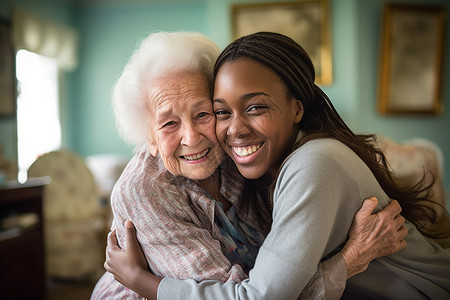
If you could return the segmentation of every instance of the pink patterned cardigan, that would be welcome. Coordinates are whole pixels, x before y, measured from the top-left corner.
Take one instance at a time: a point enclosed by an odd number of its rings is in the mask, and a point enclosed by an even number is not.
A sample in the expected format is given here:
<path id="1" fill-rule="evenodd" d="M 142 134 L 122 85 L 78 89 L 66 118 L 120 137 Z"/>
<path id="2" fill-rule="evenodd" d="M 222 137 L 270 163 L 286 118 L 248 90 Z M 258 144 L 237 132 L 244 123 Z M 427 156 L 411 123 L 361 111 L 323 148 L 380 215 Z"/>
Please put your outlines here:
<path id="1" fill-rule="evenodd" d="M 114 216 L 112 227 L 117 229 L 117 235 L 120 246 L 126 247 L 124 233 L 124 222 L 128 219 L 132 220 L 137 230 L 137 236 L 152 271 L 158 275 L 181 279 L 191 278 L 197 281 L 201 281 L 209 279 L 218 280 L 223 282 L 230 281 L 239 282 L 248 277 L 240 265 L 232 265 L 223 253 L 224 241 L 219 229 L 214 220 L 214 202 L 205 191 L 192 180 L 179 176 L 174 176 L 167 171 L 159 157 L 155 158 L 145 149 L 136 154 L 129 163 L 114 188 L 111 199 L 111 203 Z M 100 279 L 94 289 L 91 299 L 139 299 L 138 295 L 116 281 L 110 273 L 106 272 Z M 221 194 L 235 205 L 243 189 L 243 178 L 236 169 L 232 161 L 226 159 L 221 166 Z M 252 221 L 241 216 L 243 221 L 257 229 Z"/>

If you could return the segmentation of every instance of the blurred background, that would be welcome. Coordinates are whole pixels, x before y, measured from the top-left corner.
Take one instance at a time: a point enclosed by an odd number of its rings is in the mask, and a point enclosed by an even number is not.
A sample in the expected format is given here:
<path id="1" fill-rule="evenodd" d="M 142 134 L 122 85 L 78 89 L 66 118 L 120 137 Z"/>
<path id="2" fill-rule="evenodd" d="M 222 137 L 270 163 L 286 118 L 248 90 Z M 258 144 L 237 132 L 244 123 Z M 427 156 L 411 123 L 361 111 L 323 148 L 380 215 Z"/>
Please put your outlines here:
<path id="1" fill-rule="evenodd" d="M 11 48 L 18 88 L 12 98 L 14 102 L 0 105 L 0 179 L 6 189 L 26 188 L 28 196 L 0 194 L 2 226 L 8 229 L 11 222 L 18 222 L 22 228 L 36 228 L 45 241 L 44 253 L 36 252 L 45 262 L 35 268 L 45 270 L 43 290 L 38 287 L 35 295 L 51 299 L 68 298 L 66 289 L 72 287 L 86 294 L 79 295 L 73 290 L 67 292 L 78 299 L 88 298 L 93 284 L 103 272 L 104 244 L 111 219 L 108 203 L 112 187 L 132 154 L 132 148 L 124 143 L 117 134 L 110 104 L 112 87 L 139 40 L 156 31 L 198 31 L 207 35 L 223 49 L 232 39 L 232 4 L 278 2 L 272 0 L 3 0 L 0 3 L 0 19 L 14 36 Z M 378 112 L 377 105 L 383 8 L 387 0 L 329 0 L 330 13 L 329 17 L 332 64 L 332 83 L 322 87 L 348 125 L 357 133 L 375 133 L 394 142 L 392 150 L 410 139 L 425 141 L 418 148 L 428 145 L 436 152 L 439 174 L 439 191 L 442 203 L 448 207 L 450 190 L 450 72 L 450 23 L 445 19 L 444 27 L 441 102 L 443 109 L 437 114 L 383 115 Z M 7 255 L 15 255 L 19 261 L 25 255 L 18 250 L 28 246 L 9 246 L 8 237 L 0 237 L 0 262 L 12 261 Z M 42 214 L 21 200 L 25 197 L 43 198 L 51 196 L 62 200 L 46 200 Z M 394 3 L 433 5 L 440 5 L 448 15 L 450 2 L 445 0 L 408 0 Z M 400 165 L 417 158 L 410 148 L 392 151 L 405 160 Z M 24 283 L 30 280 L 30 274 L 23 271 L 16 276 Z M 8 97 L 7 85 L 2 83 L 0 97 Z M 1 77 L 9 67 L 2 62 L 0 67 Z M 40 178 L 25 185 L 27 177 Z M 33 240 L 32 245 L 40 245 L 39 241 Z"/>

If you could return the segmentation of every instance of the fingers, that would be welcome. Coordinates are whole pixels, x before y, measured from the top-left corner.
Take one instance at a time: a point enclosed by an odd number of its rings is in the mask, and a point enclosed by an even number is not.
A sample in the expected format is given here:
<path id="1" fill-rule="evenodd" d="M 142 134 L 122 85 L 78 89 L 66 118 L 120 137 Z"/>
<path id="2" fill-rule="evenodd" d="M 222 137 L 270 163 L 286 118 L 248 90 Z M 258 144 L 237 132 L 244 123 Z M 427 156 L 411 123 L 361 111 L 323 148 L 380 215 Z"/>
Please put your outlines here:
<path id="1" fill-rule="evenodd" d="M 374 214 L 377 218 L 377 222 L 374 228 L 373 233 L 377 232 L 384 235 L 388 236 L 395 233 L 404 225 L 405 219 L 400 215 L 401 209 L 400 205 L 396 200 L 392 200 L 388 205 L 378 212 Z"/>
<path id="2" fill-rule="evenodd" d="M 396 228 L 397 238 L 399 242 L 403 240 L 406 236 L 408 232 L 407 228 L 404 226 L 405 222 L 405 218 L 403 216 L 399 215 L 397 215 L 394 220 Z M 406 241 L 405 244 L 404 246 L 406 246 Z"/>
<path id="3" fill-rule="evenodd" d="M 118 242 L 116 234 L 116 230 L 115 229 L 108 234 L 107 243 L 107 249 L 117 250 L 121 249 L 118 244 Z"/>
<path id="4" fill-rule="evenodd" d="M 405 239 L 408 233 L 406 226 L 404 226 L 405 218 L 400 215 L 399 215 L 394 219 L 395 227 L 395 231 L 393 231 L 390 243 L 391 243 L 392 247 L 392 250 L 387 255 L 395 253 L 405 248 L 407 244 L 406 240 Z"/>
<path id="5" fill-rule="evenodd" d="M 399 241 L 404 241 L 404 240 L 408 233 L 408 231 L 406 227 L 405 226 L 401 226 L 401 227 L 398 232 L 399 238 L 398 237 Z M 405 242 L 406 244 L 406 241 Z"/>
<path id="6" fill-rule="evenodd" d="M 112 232 L 111 231 L 108 235 L 108 242 L 105 253 L 106 254 L 105 257 L 104 267 L 106 271 L 111 272 L 110 267 L 108 263 L 110 259 L 110 252 L 111 250 L 109 244 L 109 236 L 110 236 Z"/>
<path id="7" fill-rule="evenodd" d="M 372 198 L 365 199 L 360 209 L 356 214 L 359 217 L 363 218 L 368 216 L 373 213 L 378 204 L 378 201 L 376 197 L 370 197 Z"/>
<path id="8" fill-rule="evenodd" d="M 407 244 L 406 240 L 403 239 L 399 241 L 397 250 L 399 251 L 405 248 Z"/>
<path id="9" fill-rule="evenodd" d="M 401 226 L 403 227 L 396 233 L 396 240 L 392 242 L 393 248 L 392 246 L 392 251 L 390 251 L 387 255 L 395 253 L 405 248 L 407 244 L 406 240 L 404 239 L 406 236 L 408 231 L 407 230 L 405 226 Z"/>
<path id="10" fill-rule="evenodd" d="M 399 215 L 398 215 L 394 218 L 395 226 L 396 230 L 398 230 L 403 226 L 405 222 L 405 218 L 403 216 Z"/>
<path id="11" fill-rule="evenodd" d="M 391 199 L 391 201 L 384 209 L 385 212 L 389 214 L 390 218 L 393 219 L 398 215 L 400 214 L 402 210 L 400 205 L 399 204 L 396 200 Z"/>
<path id="12" fill-rule="evenodd" d="M 127 230 L 134 230 L 135 228 L 134 229 L 134 225 L 130 220 L 126 220 L 124 225 Z"/>
<path id="13" fill-rule="evenodd" d="M 132 248 L 140 247 L 139 246 L 138 241 L 137 242 L 136 232 L 135 228 L 133 224 L 130 220 L 127 220 L 124 225 L 126 230 L 125 231 L 125 235 L 127 246 L 127 247 Z"/>

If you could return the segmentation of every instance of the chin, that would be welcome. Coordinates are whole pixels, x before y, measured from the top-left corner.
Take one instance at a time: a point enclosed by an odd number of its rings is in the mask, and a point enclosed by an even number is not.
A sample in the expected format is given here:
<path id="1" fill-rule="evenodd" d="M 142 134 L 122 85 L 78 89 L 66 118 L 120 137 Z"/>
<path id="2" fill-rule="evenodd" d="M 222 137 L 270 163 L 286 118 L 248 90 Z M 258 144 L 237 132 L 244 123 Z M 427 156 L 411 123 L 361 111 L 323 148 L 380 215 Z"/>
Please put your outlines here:
<path id="1" fill-rule="evenodd" d="M 185 175 L 185 177 L 186 177 L 193 180 L 202 180 L 206 179 L 212 175 L 215 171 L 215 169 L 209 172 L 206 171 L 202 172 L 196 172 L 192 174 Z"/>
<path id="2" fill-rule="evenodd" d="M 247 179 L 257 179 L 261 177 L 265 174 L 264 172 L 260 172 L 257 170 L 246 168 L 238 166 L 238 169 L 242 176 L 246 178 Z"/>

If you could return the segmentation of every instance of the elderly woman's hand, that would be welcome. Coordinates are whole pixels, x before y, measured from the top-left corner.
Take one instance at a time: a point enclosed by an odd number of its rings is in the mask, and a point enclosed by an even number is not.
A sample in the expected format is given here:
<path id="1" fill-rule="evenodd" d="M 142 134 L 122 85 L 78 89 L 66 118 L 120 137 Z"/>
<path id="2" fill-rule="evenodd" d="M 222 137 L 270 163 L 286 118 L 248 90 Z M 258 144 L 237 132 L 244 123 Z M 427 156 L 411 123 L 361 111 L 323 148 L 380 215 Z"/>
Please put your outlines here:
<path id="1" fill-rule="evenodd" d="M 377 207 L 378 201 L 375 197 L 364 200 L 362 207 L 355 215 L 349 234 L 349 239 L 345 246 L 341 252 L 347 264 L 347 278 L 366 270 L 369 264 L 373 259 L 395 253 L 405 248 L 406 244 L 405 238 L 407 234 L 407 230 L 404 224 L 405 220 L 400 214 L 401 208 L 396 200 L 392 200 L 391 203 L 382 210 L 372 215 L 373 210 Z"/>

